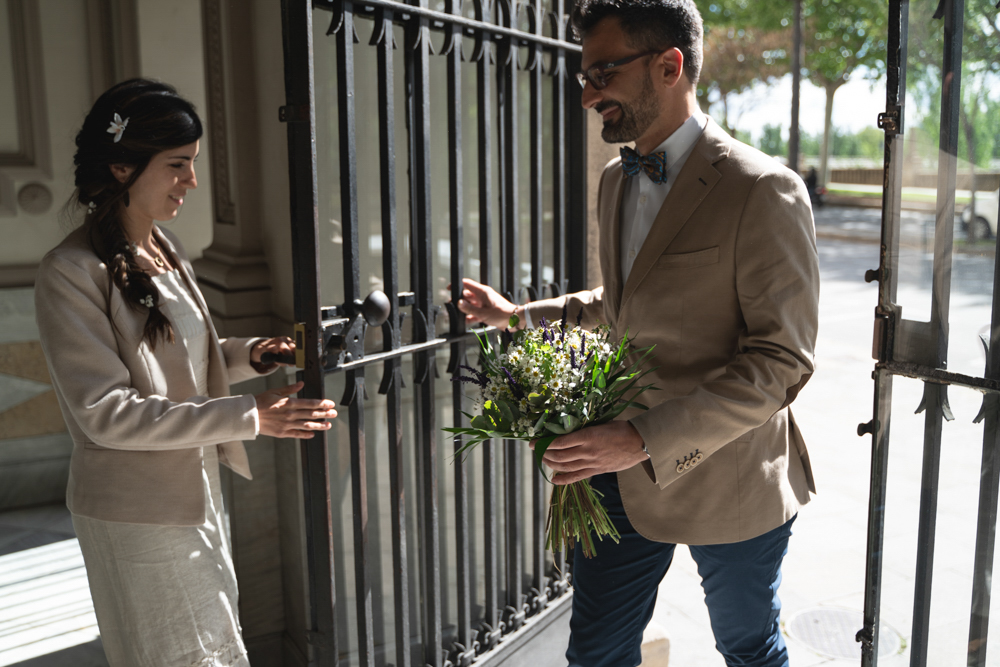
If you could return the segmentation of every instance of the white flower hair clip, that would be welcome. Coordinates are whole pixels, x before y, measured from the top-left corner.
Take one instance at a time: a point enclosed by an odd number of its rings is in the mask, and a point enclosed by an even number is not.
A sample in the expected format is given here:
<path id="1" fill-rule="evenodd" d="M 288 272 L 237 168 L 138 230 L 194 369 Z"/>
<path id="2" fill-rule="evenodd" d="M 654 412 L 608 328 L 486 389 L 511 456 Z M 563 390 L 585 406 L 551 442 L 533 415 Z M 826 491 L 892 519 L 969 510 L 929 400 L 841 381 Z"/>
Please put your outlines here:
<path id="1" fill-rule="evenodd" d="M 129 119 L 128 117 L 123 121 L 118 113 L 114 113 L 114 121 L 111 121 L 110 126 L 107 130 L 107 132 L 115 135 L 114 143 L 118 143 L 121 139 L 123 133 L 128 123 Z"/>
<path id="2" fill-rule="evenodd" d="M 152 309 L 154 307 L 154 303 L 153 296 L 150 294 L 143 299 L 139 301 L 148 308 Z"/>
<path id="3" fill-rule="evenodd" d="M 94 201 L 90 201 L 87 206 L 88 214 L 92 214 L 96 211 L 97 207 L 97 205 Z"/>

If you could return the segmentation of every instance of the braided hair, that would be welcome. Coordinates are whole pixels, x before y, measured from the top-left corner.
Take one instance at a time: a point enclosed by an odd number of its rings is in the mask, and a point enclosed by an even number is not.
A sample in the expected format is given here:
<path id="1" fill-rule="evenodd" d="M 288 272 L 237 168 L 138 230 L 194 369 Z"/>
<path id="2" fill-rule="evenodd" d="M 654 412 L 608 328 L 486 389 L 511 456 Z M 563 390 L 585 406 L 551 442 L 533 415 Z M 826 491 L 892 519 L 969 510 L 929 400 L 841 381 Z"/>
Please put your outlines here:
<path id="1" fill-rule="evenodd" d="M 125 234 L 122 222 L 123 210 L 129 203 L 128 191 L 155 156 L 163 151 L 193 143 L 202 136 L 202 125 L 193 105 L 178 95 L 174 88 L 164 83 L 138 78 L 120 83 L 108 90 L 95 102 L 76 138 L 77 151 L 74 157 L 76 190 L 73 197 L 79 205 L 87 208 L 84 223 L 92 249 L 105 265 L 110 278 L 109 293 L 117 286 L 128 306 L 137 311 L 145 307 L 149 312 L 144 328 L 143 337 L 154 350 L 159 337 L 174 343 L 174 330 L 160 307 L 160 294 L 150 276 L 140 268 Z M 135 168 L 125 182 L 120 182 L 111 171 L 111 165 L 127 165 Z M 124 130 L 114 133 L 113 123 L 125 124 Z"/>

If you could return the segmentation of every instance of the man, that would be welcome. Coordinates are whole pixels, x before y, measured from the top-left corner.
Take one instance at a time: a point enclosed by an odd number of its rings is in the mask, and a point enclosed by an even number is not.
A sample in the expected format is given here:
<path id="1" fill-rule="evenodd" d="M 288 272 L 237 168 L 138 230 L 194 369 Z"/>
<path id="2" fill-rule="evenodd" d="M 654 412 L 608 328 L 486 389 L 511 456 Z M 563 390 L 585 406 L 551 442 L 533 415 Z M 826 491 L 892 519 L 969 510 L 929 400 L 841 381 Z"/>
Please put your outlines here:
<path id="1" fill-rule="evenodd" d="M 572 18 L 583 45 L 583 105 L 602 114 L 606 142 L 634 142 L 637 155 L 625 152 L 604 169 L 598 195 L 602 288 L 516 307 L 487 286 L 466 280 L 459 306 L 469 318 L 502 327 L 515 311 L 526 322 L 559 318 L 565 305 L 572 320 L 581 310 L 586 326 L 607 321 L 614 337 L 634 336 L 635 347 L 655 345 L 652 380 L 661 390 L 643 395 L 651 409 L 555 439 L 543 458 L 562 485 L 589 477 L 621 534 L 621 543 L 599 542 L 593 559 L 584 558 L 577 547 L 573 562 L 574 601 L 568 657 L 571 666 L 639 665 L 642 632 L 653 612 L 658 585 L 670 565 L 675 543 L 687 544 L 699 568 L 717 646 L 729 665 L 786 665 L 789 661 L 779 625 L 778 583 L 793 520 L 815 490 L 807 452 L 788 407 L 812 373 L 818 302 L 818 266 L 811 209 L 803 180 L 771 158 L 732 139 L 699 111 L 695 92 L 701 63 L 702 21 L 692 0 L 581 0 Z"/>

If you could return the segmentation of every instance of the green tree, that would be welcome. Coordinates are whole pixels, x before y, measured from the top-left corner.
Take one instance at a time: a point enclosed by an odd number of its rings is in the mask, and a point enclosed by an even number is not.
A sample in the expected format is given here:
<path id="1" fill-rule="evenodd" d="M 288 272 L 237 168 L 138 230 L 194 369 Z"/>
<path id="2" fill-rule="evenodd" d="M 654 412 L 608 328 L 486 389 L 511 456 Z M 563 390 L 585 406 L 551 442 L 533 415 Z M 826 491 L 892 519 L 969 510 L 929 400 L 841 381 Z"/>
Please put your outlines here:
<path id="1" fill-rule="evenodd" d="M 991 156 L 997 152 L 1000 108 L 1000 58 L 997 53 L 1000 42 L 1000 15 L 991 0 L 965 0 L 964 7 L 960 108 L 959 113 L 959 156 L 965 160 L 974 190 L 976 168 L 988 165 Z M 944 21 L 933 17 L 934 8 L 925 3 L 911 3 L 907 68 L 908 92 L 919 105 L 927 109 L 927 115 L 917 121 L 920 130 L 936 143 L 939 135 L 941 107 Z M 973 190 L 971 209 L 975 216 L 976 197 Z"/>
<path id="2" fill-rule="evenodd" d="M 732 97 L 748 90 L 758 82 L 768 84 L 787 72 L 789 36 L 788 31 L 790 8 L 782 2 L 772 3 L 749 0 L 695 0 L 704 20 L 705 30 L 705 56 L 697 93 L 700 106 L 707 113 L 716 105 L 721 108 L 715 115 L 721 126 L 732 134 L 735 130 L 730 107 Z"/>
<path id="3" fill-rule="evenodd" d="M 880 77 L 884 73 L 887 48 L 887 3 L 868 0 L 808 0 L 805 5 L 806 11 L 805 64 L 810 82 L 825 90 L 826 96 L 823 139 L 820 148 L 819 181 L 826 183 L 832 136 L 832 115 L 835 92 L 857 73 L 872 79 Z"/>
<path id="4" fill-rule="evenodd" d="M 770 84 L 787 71 L 784 33 L 777 31 L 763 31 L 752 28 L 741 28 L 733 26 L 717 26 L 707 28 L 704 41 L 704 65 L 699 86 L 699 103 L 707 113 L 711 105 L 718 104 L 722 112 L 715 115 L 721 126 L 732 135 L 738 116 L 734 118 L 730 106 L 731 98 L 746 92 L 757 83 Z"/>
<path id="5" fill-rule="evenodd" d="M 776 156 L 785 154 L 787 150 L 787 142 L 783 137 L 782 126 L 778 125 L 766 124 L 763 128 L 762 135 L 758 143 L 758 148 L 763 152 L 769 155 Z"/>

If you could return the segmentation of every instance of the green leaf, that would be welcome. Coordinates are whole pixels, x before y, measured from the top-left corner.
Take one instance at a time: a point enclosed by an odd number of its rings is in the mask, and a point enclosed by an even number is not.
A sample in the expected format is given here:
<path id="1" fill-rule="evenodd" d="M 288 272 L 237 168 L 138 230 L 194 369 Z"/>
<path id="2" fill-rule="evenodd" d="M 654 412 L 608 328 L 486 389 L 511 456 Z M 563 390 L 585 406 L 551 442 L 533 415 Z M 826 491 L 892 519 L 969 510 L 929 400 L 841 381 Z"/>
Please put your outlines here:
<path id="1" fill-rule="evenodd" d="M 501 415 L 503 419 L 511 423 L 516 422 L 517 407 L 512 405 L 511 403 L 504 399 L 498 399 L 495 403 L 499 409 Z"/>
<path id="2" fill-rule="evenodd" d="M 512 313 L 508 321 L 508 325 L 511 330 L 515 330 L 518 325 L 520 320 L 516 313 Z"/>
<path id="3" fill-rule="evenodd" d="M 558 435 L 564 435 L 569 432 L 564 427 L 557 423 L 551 422 L 546 422 L 544 426 L 549 431 Z"/>
<path id="4" fill-rule="evenodd" d="M 548 448 L 557 436 L 552 435 L 540 438 L 535 441 L 534 454 L 536 465 L 547 481 L 551 481 L 545 471 L 543 465 L 543 457 Z"/>

